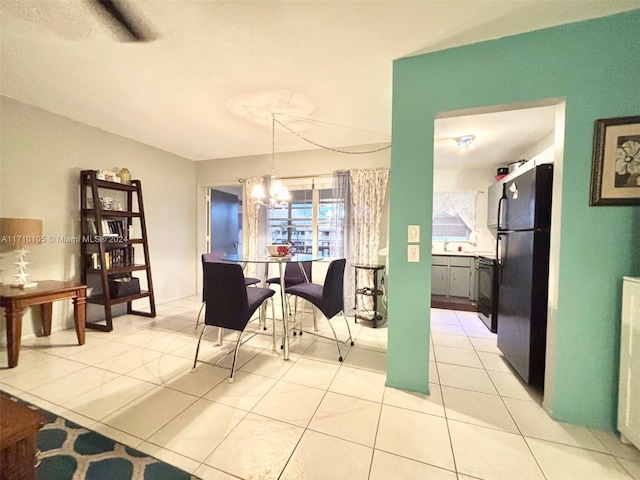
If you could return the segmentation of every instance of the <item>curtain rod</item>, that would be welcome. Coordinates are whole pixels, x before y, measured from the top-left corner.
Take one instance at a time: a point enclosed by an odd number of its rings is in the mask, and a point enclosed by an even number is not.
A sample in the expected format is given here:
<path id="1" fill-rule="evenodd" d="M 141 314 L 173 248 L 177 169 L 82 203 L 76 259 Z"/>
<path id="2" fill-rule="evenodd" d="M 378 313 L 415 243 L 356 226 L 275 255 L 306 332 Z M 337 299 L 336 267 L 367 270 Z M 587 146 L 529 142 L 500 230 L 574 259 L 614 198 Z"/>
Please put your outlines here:
<path id="1" fill-rule="evenodd" d="M 277 178 L 281 180 L 302 179 L 309 179 L 325 177 L 331 177 L 333 176 L 332 172 L 331 174 L 323 174 L 311 175 L 297 176 L 293 176 L 285 177 L 277 176 Z M 247 179 L 243 178 L 241 178 L 237 180 L 241 184 L 245 183 Z M 261 178 L 264 176 L 259 176 L 261 177 L 257 177 L 257 178 Z"/>
<path id="2" fill-rule="evenodd" d="M 329 173 L 325 174 L 313 174 L 301 176 L 288 176 L 280 177 L 282 176 L 277 176 L 278 179 L 286 180 L 305 179 L 309 179 L 327 177 L 333 177 L 334 173 Z M 241 178 L 237 180 L 241 184 L 245 183 L 247 179 Z M 380 168 L 378 169 L 372 169 L 375 170 L 391 170 L 387 168 Z M 338 170 L 341 171 L 349 171 L 347 170 Z"/>

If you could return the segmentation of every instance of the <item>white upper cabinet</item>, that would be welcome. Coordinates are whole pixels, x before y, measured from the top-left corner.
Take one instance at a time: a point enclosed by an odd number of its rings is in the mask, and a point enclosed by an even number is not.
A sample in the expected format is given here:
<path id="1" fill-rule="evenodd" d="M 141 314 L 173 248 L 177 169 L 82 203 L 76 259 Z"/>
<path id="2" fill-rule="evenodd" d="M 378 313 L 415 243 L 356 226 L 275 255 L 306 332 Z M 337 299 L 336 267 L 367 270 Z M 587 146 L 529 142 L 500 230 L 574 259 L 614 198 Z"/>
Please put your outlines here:
<path id="1" fill-rule="evenodd" d="M 618 430 L 622 433 L 623 441 L 632 443 L 640 449 L 640 278 L 624 277 L 623 282 L 623 293 L 621 327 L 620 371 L 619 388 L 618 423 Z"/>

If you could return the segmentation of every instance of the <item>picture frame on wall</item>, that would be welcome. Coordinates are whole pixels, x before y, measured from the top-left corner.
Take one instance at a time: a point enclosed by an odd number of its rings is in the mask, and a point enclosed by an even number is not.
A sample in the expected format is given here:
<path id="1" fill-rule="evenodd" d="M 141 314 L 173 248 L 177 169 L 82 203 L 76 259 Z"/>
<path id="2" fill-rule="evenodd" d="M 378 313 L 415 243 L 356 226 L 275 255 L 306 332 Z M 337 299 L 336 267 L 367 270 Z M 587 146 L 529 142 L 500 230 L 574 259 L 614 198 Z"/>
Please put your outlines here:
<path id="1" fill-rule="evenodd" d="M 640 116 L 631 116 L 595 120 L 590 199 L 590 206 L 640 205 Z"/>

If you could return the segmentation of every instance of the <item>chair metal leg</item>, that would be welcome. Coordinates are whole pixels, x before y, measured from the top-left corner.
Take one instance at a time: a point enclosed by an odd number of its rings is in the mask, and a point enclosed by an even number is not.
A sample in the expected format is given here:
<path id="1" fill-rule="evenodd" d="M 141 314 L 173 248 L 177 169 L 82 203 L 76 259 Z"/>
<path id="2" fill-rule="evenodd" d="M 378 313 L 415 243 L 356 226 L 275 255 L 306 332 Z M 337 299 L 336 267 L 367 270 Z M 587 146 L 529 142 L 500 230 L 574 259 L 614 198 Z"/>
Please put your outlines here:
<path id="1" fill-rule="evenodd" d="M 303 324 L 302 326 L 304 311 L 304 299 L 301 299 L 301 317 L 299 322 L 298 319 L 298 303 L 299 297 L 295 295 L 294 302 L 294 332 L 297 324 L 298 328 L 298 333 L 301 337 L 303 333 Z"/>
<path id="2" fill-rule="evenodd" d="M 276 322 L 274 311 L 274 301 L 272 296 L 271 298 L 272 320 L 272 351 L 276 352 L 276 326 L 275 322 Z"/>
<path id="3" fill-rule="evenodd" d="M 342 311 L 341 313 L 344 319 L 347 326 L 348 331 L 349 335 L 349 340 L 351 344 L 351 346 L 354 346 L 354 342 L 352 338 L 350 327 L 345 313 Z"/>
<path id="4" fill-rule="evenodd" d="M 238 337 L 235 348 L 233 361 L 232 363 L 231 374 L 228 382 L 233 384 L 236 364 L 239 348 L 241 344 L 242 332 L 238 332 Z"/>
<path id="5" fill-rule="evenodd" d="M 196 332 L 199 324 L 199 320 L 203 310 L 205 306 L 205 303 L 203 302 L 198 314 L 196 321 L 195 327 L 194 328 L 194 332 Z"/>
<path id="6" fill-rule="evenodd" d="M 262 326 L 264 331 L 266 331 L 267 330 L 266 319 L 267 310 L 266 303 L 265 303 L 259 307 L 259 326 Z"/>
<path id="7" fill-rule="evenodd" d="M 217 345 L 220 346 L 222 345 L 222 341 L 223 329 L 222 327 L 218 327 Z"/>
<path id="8" fill-rule="evenodd" d="M 327 319 L 327 320 L 332 331 L 334 336 L 339 355 L 339 361 L 342 362 L 343 360 L 342 354 L 341 353 L 338 339 L 334 328 L 330 319 Z"/>
<path id="9" fill-rule="evenodd" d="M 194 362 L 192 369 L 192 372 L 195 372 L 198 355 L 201 341 L 206 330 L 207 325 L 205 324 L 202 331 L 200 336 L 198 342 L 195 355 Z"/>
<path id="10" fill-rule="evenodd" d="M 293 315 L 293 335 L 295 336 L 299 334 L 302 335 L 302 330 L 300 325 L 299 332 L 296 331 L 296 325 L 298 324 L 297 319 L 297 308 L 298 296 L 293 296 L 294 298 L 294 303 L 293 314 L 291 313 L 292 311 L 290 303 L 289 306 L 289 316 Z M 287 295 L 287 302 L 290 302 L 292 297 L 291 295 Z"/>
<path id="11" fill-rule="evenodd" d="M 314 331 L 317 332 L 318 330 L 318 326 L 316 309 L 315 308 L 311 311 L 313 311 L 313 315 Z"/>

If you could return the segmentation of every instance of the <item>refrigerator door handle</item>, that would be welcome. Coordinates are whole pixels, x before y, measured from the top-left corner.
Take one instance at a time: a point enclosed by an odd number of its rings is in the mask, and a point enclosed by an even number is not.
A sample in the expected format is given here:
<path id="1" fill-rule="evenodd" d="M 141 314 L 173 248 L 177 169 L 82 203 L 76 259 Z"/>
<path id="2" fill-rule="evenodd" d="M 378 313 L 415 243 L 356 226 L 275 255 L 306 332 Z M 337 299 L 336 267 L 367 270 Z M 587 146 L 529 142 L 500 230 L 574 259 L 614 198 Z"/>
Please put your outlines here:
<path id="1" fill-rule="evenodd" d="M 501 224 L 502 212 L 503 201 L 507 199 L 506 190 L 506 184 L 507 183 L 503 184 L 503 190 L 502 195 L 499 200 L 498 202 L 497 215 L 497 230 L 498 232 L 502 230 Z"/>
<path id="2" fill-rule="evenodd" d="M 503 234 L 499 233 L 498 232 L 496 242 L 496 259 L 497 267 L 498 283 L 501 284 L 502 282 L 502 268 L 504 260 L 501 254 L 501 238 Z"/>

